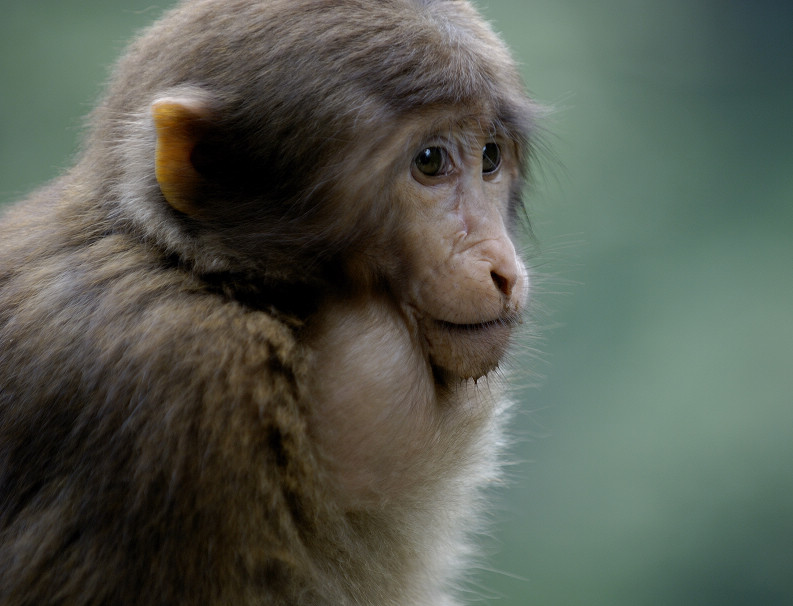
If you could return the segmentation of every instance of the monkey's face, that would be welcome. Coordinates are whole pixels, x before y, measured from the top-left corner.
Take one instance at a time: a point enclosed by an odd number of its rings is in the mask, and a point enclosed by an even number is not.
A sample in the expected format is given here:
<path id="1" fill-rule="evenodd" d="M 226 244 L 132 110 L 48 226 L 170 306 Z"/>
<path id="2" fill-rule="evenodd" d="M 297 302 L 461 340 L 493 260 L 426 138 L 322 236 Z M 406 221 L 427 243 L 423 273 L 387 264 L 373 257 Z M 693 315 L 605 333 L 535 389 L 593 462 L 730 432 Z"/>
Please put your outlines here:
<path id="1" fill-rule="evenodd" d="M 406 251 L 412 277 L 406 295 L 408 305 L 417 320 L 433 365 L 461 378 L 478 378 L 495 368 L 505 351 L 511 334 L 527 301 L 529 282 L 527 270 L 517 254 L 510 235 L 511 195 L 520 174 L 513 143 L 501 137 L 489 135 L 478 126 L 423 137 L 406 163 L 400 181 L 401 198 L 412 218 L 408 223 Z"/>
<path id="2" fill-rule="evenodd" d="M 317 169 L 316 183 L 305 187 L 317 196 L 302 196 L 308 203 L 304 217 L 280 216 L 268 200 L 245 205 L 244 221 L 233 223 L 233 238 L 225 237 L 241 250 L 247 241 L 245 256 L 261 257 L 265 266 L 272 266 L 273 250 L 280 250 L 270 236 L 277 231 L 289 235 L 296 244 L 290 250 L 300 250 L 300 243 L 307 243 L 305 258 L 319 257 L 322 249 L 342 251 L 333 258 L 346 257 L 348 281 L 354 290 L 366 292 L 368 285 L 386 278 L 395 300 L 412 320 L 432 367 L 461 379 L 478 378 L 497 367 L 528 298 L 529 277 L 510 236 L 521 181 L 518 143 L 499 133 L 498 120 L 487 112 L 458 116 L 452 110 L 435 108 L 423 116 L 404 116 L 385 137 L 374 128 L 354 138 L 354 145 L 339 148 L 330 165 L 342 157 L 345 168 L 329 180 L 330 166 Z M 212 229 L 223 223 L 221 216 L 230 206 L 223 197 L 212 198 L 212 172 L 206 173 L 201 144 L 212 127 L 212 105 L 196 94 L 158 99 L 152 107 L 157 130 L 156 175 L 163 195 L 173 208 Z M 337 183 L 330 193 L 323 193 L 322 182 Z"/>

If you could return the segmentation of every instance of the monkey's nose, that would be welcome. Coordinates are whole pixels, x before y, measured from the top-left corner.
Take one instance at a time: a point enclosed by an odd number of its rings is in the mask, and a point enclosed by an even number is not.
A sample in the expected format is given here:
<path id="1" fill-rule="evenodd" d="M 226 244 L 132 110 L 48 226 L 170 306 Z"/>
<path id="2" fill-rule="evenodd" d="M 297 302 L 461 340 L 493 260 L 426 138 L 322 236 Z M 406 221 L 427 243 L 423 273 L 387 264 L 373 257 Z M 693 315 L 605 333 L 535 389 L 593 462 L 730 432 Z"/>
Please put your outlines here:
<path id="1" fill-rule="evenodd" d="M 506 296 L 510 298 L 515 280 L 505 276 L 495 271 L 491 271 L 490 274 L 494 284 L 498 290 Z"/>

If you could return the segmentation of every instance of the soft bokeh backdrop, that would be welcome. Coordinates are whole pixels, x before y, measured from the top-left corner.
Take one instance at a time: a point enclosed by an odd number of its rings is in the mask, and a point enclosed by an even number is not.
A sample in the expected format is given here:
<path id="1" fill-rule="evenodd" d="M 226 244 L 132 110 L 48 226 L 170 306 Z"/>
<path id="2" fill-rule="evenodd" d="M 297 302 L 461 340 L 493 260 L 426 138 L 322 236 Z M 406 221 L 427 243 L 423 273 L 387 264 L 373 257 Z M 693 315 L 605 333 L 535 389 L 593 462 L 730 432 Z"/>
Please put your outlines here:
<path id="1" fill-rule="evenodd" d="M 793 605 L 793 118 L 793 4 L 787 0 L 481 0 L 480 5 L 517 54 L 531 92 L 557 110 L 547 121 L 546 152 L 529 205 L 538 238 L 538 292 L 545 340 L 526 345 L 511 364 L 521 377 L 512 480 L 494 514 L 492 570 L 484 568 L 475 582 L 474 603 L 509 605 Z M 3 0 L 0 9 L 0 204 L 12 201 L 69 166 L 84 116 L 98 95 L 107 70 L 133 32 L 157 17 L 171 3 L 164 0 L 53 0 L 25 2 Z M 530 346 L 543 350 L 540 360 L 530 355 Z"/>

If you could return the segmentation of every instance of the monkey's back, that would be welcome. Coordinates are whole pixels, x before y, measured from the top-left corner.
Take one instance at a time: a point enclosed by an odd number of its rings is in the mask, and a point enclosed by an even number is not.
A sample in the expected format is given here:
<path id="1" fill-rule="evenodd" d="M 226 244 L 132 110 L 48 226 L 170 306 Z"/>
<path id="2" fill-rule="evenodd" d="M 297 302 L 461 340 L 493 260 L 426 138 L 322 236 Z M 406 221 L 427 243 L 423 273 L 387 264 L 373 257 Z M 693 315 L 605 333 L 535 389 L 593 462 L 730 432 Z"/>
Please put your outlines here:
<path id="1" fill-rule="evenodd" d="M 312 498 L 311 450 L 305 443 L 305 428 L 297 386 L 304 370 L 291 327 L 265 312 L 246 307 L 212 291 L 158 251 L 122 233 L 95 234 L 88 223 L 81 242 L 74 228 L 81 206 L 64 204 L 58 183 L 9 213 L 0 226 L 0 543 L 0 604 L 95 603 L 206 603 L 214 600 L 246 603 L 244 595 L 222 595 L 221 588 L 246 587 L 258 577 L 282 593 L 278 578 L 300 579 L 304 573 L 293 556 L 282 561 L 281 554 L 300 552 L 301 510 Z M 36 593 L 57 587 L 54 594 Z"/>

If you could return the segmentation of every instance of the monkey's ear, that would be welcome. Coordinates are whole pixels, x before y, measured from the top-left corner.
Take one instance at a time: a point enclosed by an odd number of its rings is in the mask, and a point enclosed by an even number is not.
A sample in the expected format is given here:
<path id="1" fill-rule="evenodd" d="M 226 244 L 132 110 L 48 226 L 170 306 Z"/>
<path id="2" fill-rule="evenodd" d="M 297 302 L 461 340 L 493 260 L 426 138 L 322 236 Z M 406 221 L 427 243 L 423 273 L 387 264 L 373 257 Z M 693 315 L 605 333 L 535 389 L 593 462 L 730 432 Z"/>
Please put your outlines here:
<path id="1" fill-rule="evenodd" d="M 161 190 L 168 203 L 176 210 L 190 216 L 198 214 L 200 210 L 196 203 L 196 195 L 204 179 L 193 164 L 192 153 L 206 134 L 211 122 L 211 112 L 205 100 L 187 97 L 169 97 L 158 99 L 152 104 L 151 109 L 157 136 L 155 163 L 155 175 Z"/>

